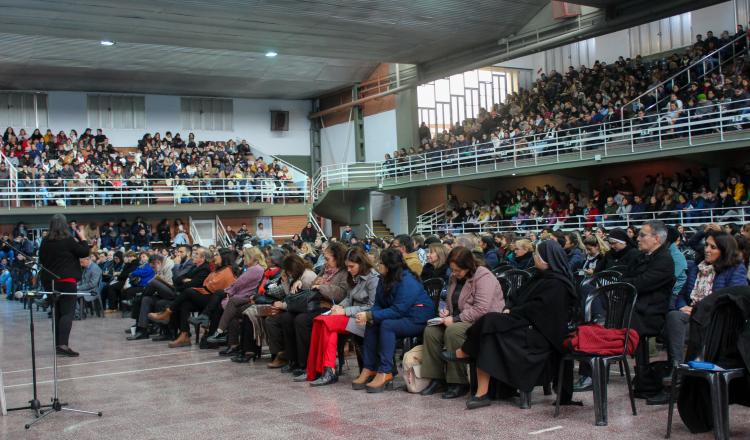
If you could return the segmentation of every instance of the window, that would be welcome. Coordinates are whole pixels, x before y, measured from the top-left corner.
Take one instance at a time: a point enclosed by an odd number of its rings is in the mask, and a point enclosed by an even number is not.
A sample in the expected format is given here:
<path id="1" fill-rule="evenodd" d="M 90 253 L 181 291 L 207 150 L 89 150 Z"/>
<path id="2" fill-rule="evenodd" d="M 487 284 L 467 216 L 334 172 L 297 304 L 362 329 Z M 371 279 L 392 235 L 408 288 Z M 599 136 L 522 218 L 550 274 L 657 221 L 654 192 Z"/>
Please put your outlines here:
<path id="1" fill-rule="evenodd" d="M 233 130 L 233 101 L 229 99 L 205 98 L 183 98 L 181 100 L 181 112 L 182 128 L 192 130 L 202 130 L 229 131 Z"/>
<path id="2" fill-rule="evenodd" d="M 44 128 L 48 127 L 47 109 L 47 95 L 40 93 L 0 93 L 0 126 L 6 127 L 11 126 L 17 128 Z"/>
<path id="3" fill-rule="evenodd" d="M 88 95 L 87 99 L 88 127 L 108 129 L 145 129 L 145 98 L 141 96 L 115 95 Z"/>
<path id="4" fill-rule="evenodd" d="M 417 91 L 420 122 L 426 122 L 430 128 L 440 131 L 448 129 L 457 122 L 461 122 L 467 118 L 476 118 L 481 107 L 491 111 L 493 104 L 504 103 L 507 93 L 518 90 L 517 85 L 511 80 L 512 70 L 497 68 L 491 68 L 465 72 L 418 86 Z"/>

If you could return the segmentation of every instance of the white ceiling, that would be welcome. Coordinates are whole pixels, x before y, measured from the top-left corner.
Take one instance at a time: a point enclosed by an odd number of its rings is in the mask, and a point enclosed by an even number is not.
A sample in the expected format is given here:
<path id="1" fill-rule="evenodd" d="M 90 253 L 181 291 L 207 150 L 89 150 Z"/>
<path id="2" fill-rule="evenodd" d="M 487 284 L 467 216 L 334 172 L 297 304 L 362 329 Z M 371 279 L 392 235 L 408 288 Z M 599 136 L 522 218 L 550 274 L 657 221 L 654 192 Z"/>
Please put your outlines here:
<path id="1" fill-rule="evenodd" d="M 278 98 L 311 98 L 365 79 L 380 62 L 415 64 L 436 60 L 514 33 L 541 9 L 549 0 L 421 0 L 399 1 L 377 0 L 180 0 L 121 1 L 111 0 L 0 0 L 0 89 L 108 91 L 112 92 Z M 117 41 L 116 46 L 106 47 L 98 44 L 103 38 Z M 263 55 L 269 50 L 278 51 L 279 57 L 269 59 Z"/>

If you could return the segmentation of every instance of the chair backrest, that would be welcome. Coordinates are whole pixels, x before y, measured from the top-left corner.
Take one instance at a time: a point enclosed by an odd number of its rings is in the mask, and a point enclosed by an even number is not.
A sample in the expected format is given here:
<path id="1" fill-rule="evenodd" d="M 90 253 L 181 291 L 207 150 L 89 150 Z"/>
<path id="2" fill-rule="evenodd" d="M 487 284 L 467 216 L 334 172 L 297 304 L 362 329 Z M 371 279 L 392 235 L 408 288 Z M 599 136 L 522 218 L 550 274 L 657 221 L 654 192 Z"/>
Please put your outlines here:
<path id="1" fill-rule="evenodd" d="M 502 264 L 493 269 L 491 272 L 497 276 L 505 272 L 506 271 L 513 269 L 513 266 L 508 264 Z"/>
<path id="2" fill-rule="evenodd" d="M 604 326 L 607 328 L 619 328 L 630 329 L 633 310 L 637 296 L 637 291 L 635 287 L 629 283 L 617 282 L 612 283 L 598 287 L 595 293 L 598 296 L 604 296 L 606 299 L 606 308 L 607 312 Z"/>
<path id="3" fill-rule="evenodd" d="M 511 299 L 521 286 L 527 282 L 532 277 L 529 273 L 523 270 L 517 269 L 512 269 L 504 272 L 500 275 L 498 277 L 506 279 L 509 285 L 508 289 L 503 291 L 506 304 L 508 304 Z"/>
<path id="4" fill-rule="evenodd" d="M 595 274 L 592 278 L 591 282 L 597 288 L 602 286 L 611 284 L 619 281 L 622 276 L 622 272 L 611 270 L 605 270 Z"/>
<path id="5" fill-rule="evenodd" d="M 497 274 L 496 278 L 500 284 L 504 299 L 508 297 L 508 293 L 512 288 L 510 283 L 508 279 Z"/>
<path id="6" fill-rule="evenodd" d="M 439 306 L 440 298 L 441 294 L 445 287 L 445 283 L 443 279 L 439 278 L 431 278 L 424 281 L 423 285 L 428 294 L 432 300 L 435 308 L 436 312 L 439 311 Z"/>
<path id="7" fill-rule="evenodd" d="M 737 305 L 731 302 L 722 302 L 715 305 L 702 342 L 700 352 L 697 360 L 719 363 L 723 368 L 732 368 L 737 365 L 727 365 L 732 362 L 742 358 L 737 346 L 739 336 L 742 332 L 746 324 L 741 311 Z"/>

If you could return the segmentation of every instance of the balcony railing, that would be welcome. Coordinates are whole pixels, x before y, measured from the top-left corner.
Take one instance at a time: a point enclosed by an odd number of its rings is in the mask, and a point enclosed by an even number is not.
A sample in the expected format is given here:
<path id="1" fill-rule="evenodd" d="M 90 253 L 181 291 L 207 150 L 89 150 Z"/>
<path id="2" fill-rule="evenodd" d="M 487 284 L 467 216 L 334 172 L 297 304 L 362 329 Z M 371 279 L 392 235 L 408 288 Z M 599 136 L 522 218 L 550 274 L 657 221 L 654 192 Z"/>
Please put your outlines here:
<path id="1" fill-rule="evenodd" d="M 435 234 L 441 232 L 450 232 L 454 234 L 469 233 L 520 232 L 537 232 L 546 227 L 550 227 L 554 230 L 581 230 L 587 227 L 602 226 L 606 228 L 624 228 L 631 225 L 639 226 L 650 220 L 659 220 L 669 225 L 681 225 L 691 227 L 698 227 L 707 223 L 713 223 L 724 224 L 733 222 L 743 224 L 750 220 L 750 206 L 738 206 L 736 207 L 700 209 L 688 209 L 665 211 L 613 214 L 608 215 L 602 214 L 593 216 L 581 215 L 562 217 L 517 218 L 511 220 L 491 221 L 476 223 L 435 223 L 429 224 L 423 223 L 416 232 L 423 234 Z"/>
<path id="2" fill-rule="evenodd" d="M 269 179 L 188 179 L 182 180 L 144 179 L 138 184 L 125 180 L 108 180 L 78 179 L 64 180 L 60 179 L 43 182 L 36 180 L 25 181 L 20 180 L 0 180 L 0 207 L 31 207 L 42 208 L 46 206 L 68 207 L 72 206 L 137 205 L 175 205 L 190 204 L 201 205 L 205 204 L 252 203 L 280 204 L 309 202 L 309 194 L 306 182 L 294 182 Z"/>
<path id="3" fill-rule="evenodd" d="M 442 149 L 382 162 L 348 163 L 323 166 L 315 177 L 313 195 L 316 200 L 323 191 L 331 185 L 345 186 L 357 181 L 375 180 L 380 187 L 451 177 L 475 175 L 557 164 L 599 160 L 613 157 L 634 156 L 668 150 L 688 150 L 695 147 L 719 144 L 728 141 L 750 140 L 750 114 L 750 100 L 744 100 L 712 104 L 683 110 L 679 117 L 666 113 L 651 115 L 644 119 L 617 120 L 578 128 L 524 136 L 462 147 Z"/>

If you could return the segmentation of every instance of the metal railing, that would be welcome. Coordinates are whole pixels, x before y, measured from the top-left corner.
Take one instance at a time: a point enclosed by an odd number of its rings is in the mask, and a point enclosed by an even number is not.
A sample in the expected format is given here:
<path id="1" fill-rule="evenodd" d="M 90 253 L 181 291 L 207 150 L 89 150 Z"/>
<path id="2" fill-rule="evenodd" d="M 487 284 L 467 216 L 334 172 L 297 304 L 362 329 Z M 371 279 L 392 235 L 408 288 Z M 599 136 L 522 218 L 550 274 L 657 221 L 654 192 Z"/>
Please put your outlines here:
<path id="1" fill-rule="evenodd" d="M 430 227 L 433 225 L 443 223 L 445 219 L 445 208 L 444 204 L 441 204 L 417 216 L 416 220 L 416 224 L 412 234 L 421 232 L 425 227 Z"/>
<path id="2" fill-rule="evenodd" d="M 203 246 L 203 241 L 197 228 L 194 224 L 193 220 L 191 216 L 188 217 L 188 222 L 191 239 L 192 243 L 197 244 L 201 246 Z"/>
<path id="3" fill-rule="evenodd" d="M 509 232 L 537 232 L 546 227 L 551 227 L 555 230 L 581 230 L 587 227 L 602 226 L 609 228 L 619 227 L 624 228 L 631 225 L 639 226 L 650 220 L 659 220 L 669 225 L 680 225 L 692 227 L 698 227 L 707 223 L 714 223 L 723 224 L 733 222 L 744 224 L 750 219 L 750 206 L 737 206 L 724 208 L 690 209 L 613 214 L 581 215 L 562 217 L 539 217 L 535 218 L 521 217 L 509 220 L 491 221 L 476 223 L 425 223 L 417 232 L 423 234 L 435 234 L 439 232 L 464 233 Z"/>
<path id="4" fill-rule="evenodd" d="M 233 242 L 231 238 L 227 232 L 225 227 L 218 214 L 215 218 L 216 229 L 217 237 L 217 241 L 220 247 L 230 247 Z"/>
<path id="5" fill-rule="evenodd" d="M 665 93 L 660 99 L 659 94 L 659 89 L 668 85 L 670 90 L 674 87 L 675 82 L 678 78 L 685 77 L 686 81 L 679 86 L 684 86 L 704 78 L 709 74 L 717 70 L 721 75 L 721 70 L 723 65 L 733 60 L 739 55 L 736 51 L 736 43 L 742 39 L 748 40 L 747 33 L 734 38 L 726 44 L 705 55 L 666 79 L 648 89 L 621 107 L 624 109 L 630 108 L 634 111 L 639 110 L 632 107 L 635 102 L 650 94 L 654 94 L 655 102 L 647 107 L 643 108 L 647 113 L 655 108 L 660 108 L 665 101 L 669 99 L 670 93 Z M 722 53 L 727 50 L 731 46 L 732 55 L 722 61 Z M 697 76 L 695 73 L 696 69 L 698 72 Z M 710 66 L 707 70 L 707 64 Z"/>
<path id="6" fill-rule="evenodd" d="M 311 210 L 308 214 L 308 220 L 313 226 L 316 230 L 320 237 L 321 237 L 327 240 L 328 238 L 315 217 Z"/>
<path id="7" fill-rule="evenodd" d="M 600 160 L 611 157 L 634 156 L 667 150 L 687 150 L 696 147 L 750 139 L 750 131 L 744 129 L 750 126 L 750 99 L 735 101 L 726 101 L 684 110 L 679 114 L 669 113 L 650 115 L 643 119 L 616 120 L 563 131 L 550 132 L 461 147 L 436 150 L 387 161 L 328 165 L 321 168 L 314 180 L 313 196 L 316 200 L 330 185 L 345 187 L 357 182 L 375 181 L 379 187 L 451 177 L 475 175 L 558 164 Z"/>
<path id="8" fill-rule="evenodd" d="M 265 203 L 270 204 L 306 203 L 310 200 L 306 182 L 302 182 L 301 186 L 289 181 L 280 181 L 272 179 L 197 179 L 143 179 L 137 182 L 128 180 L 88 179 L 14 180 L 0 180 L 0 206 L 31 206 L 39 208 L 49 206 L 67 207 L 77 205 L 157 205 L 170 204 L 174 205 L 191 204 Z"/>

